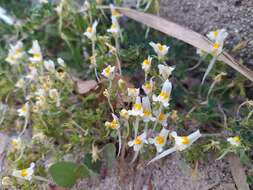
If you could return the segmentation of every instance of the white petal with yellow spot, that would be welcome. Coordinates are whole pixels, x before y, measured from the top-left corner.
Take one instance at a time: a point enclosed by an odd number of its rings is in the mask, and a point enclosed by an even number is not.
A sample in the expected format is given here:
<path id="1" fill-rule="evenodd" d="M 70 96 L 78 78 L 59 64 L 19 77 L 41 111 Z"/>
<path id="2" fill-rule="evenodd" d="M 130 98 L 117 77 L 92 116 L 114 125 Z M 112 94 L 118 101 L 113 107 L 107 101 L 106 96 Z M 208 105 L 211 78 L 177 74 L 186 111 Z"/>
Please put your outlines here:
<path id="1" fill-rule="evenodd" d="M 146 137 L 147 136 L 145 132 L 135 138 L 134 140 L 128 142 L 128 146 L 131 147 L 133 147 L 134 151 L 138 152 L 139 151 L 140 151 L 144 144 L 148 144 L 148 140 L 147 142 Z"/>
<path id="2" fill-rule="evenodd" d="M 149 72 L 151 68 L 152 57 L 149 56 L 149 57 L 142 62 L 142 69 L 143 69 L 145 73 L 149 73 Z"/>
<path id="3" fill-rule="evenodd" d="M 160 92 L 159 96 L 157 96 L 153 95 L 153 101 L 157 102 L 161 102 L 165 108 L 166 107 L 169 106 L 169 102 L 172 88 L 172 84 L 171 83 L 168 79 L 164 82 L 161 93 Z"/>
<path id="4" fill-rule="evenodd" d="M 33 40 L 32 48 L 27 52 L 30 54 L 32 54 L 32 57 L 30 57 L 30 60 L 32 63 L 37 62 L 41 62 L 43 58 L 42 55 L 40 46 L 37 40 L 35 40 L 34 42 Z"/>
<path id="5" fill-rule="evenodd" d="M 168 79 L 171 75 L 173 71 L 175 68 L 173 67 L 167 66 L 160 64 L 158 65 L 159 73 L 163 78 L 164 80 Z"/>
<path id="6" fill-rule="evenodd" d="M 159 57 L 163 57 L 168 53 L 169 47 L 165 45 L 163 45 L 159 43 L 150 42 L 149 45 L 153 47 L 154 50 L 158 56 Z"/>
<path id="7" fill-rule="evenodd" d="M 31 163 L 29 168 L 24 169 L 20 170 L 15 170 L 12 172 L 12 176 L 23 179 L 28 180 L 30 181 L 32 178 L 34 171 L 35 164 L 33 163 Z"/>
<path id="8" fill-rule="evenodd" d="M 150 138 L 149 141 L 150 144 L 154 144 L 156 146 L 157 152 L 162 152 L 165 145 L 166 145 L 167 139 L 169 132 L 169 130 L 168 130 L 164 128 L 163 128 L 158 135 L 154 138 Z"/>
<path id="9" fill-rule="evenodd" d="M 21 108 L 17 110 L 19 116 L 22 117 L 27 117 L 29 113 L 29 102 L 26 102 Z"/>
<path id="10" fill-rule="evenodd" d="M 142 99 L 138 96 L 137 98 L 136 96 L 136 100 L 134 104 L 133 105 L 132 110 L 130 110 L 128 111 L 129 115 L 138 116 L 143 116 L 143 110 L 141 100 Z"/>
<path id="11" fill-rule="evenodd" d="M 114 78 L 115 72 L 115 66 L 108 65 L 104 70 L 103 68 L 102 75 L 111 80 Z"/>
<path id="12" fill-rule="evenodd" d="M 98 22 L 97 21 L 93 21 L 95 22 L 91 25 L 93 26 L 88 26 L 85 33 L 83 34 L 91 40 L 96 40 L 96 28 L 98 24 Z"/>
<path id="13" fill-rule="evenodd" d="M 233 137 L 227 138 L 227 141 L 233 146 L 240 146 L 241 142 L 241 140 L 239 136 L 237 136 Z"/>
<path id="14" fill-rule="evenodd" d="M 152 115 L 152 112 L 149 99 L 148 97 L 143 97 L 142 99 L 143 115 L 143 120 L 144 122 L 155 121 L 155 119 Z"/>
<path id="15" fill-rule="evenodd" d="M 181 151 L 187 148 L 194 142 L 201 137 L 201 135 L 198 129 L 197 131 L 196 131 L 188 136 L 178 136 L 176 132 L 172 132 L 171 135 L 175 140 L 175 146 L 177 150 Z"/>

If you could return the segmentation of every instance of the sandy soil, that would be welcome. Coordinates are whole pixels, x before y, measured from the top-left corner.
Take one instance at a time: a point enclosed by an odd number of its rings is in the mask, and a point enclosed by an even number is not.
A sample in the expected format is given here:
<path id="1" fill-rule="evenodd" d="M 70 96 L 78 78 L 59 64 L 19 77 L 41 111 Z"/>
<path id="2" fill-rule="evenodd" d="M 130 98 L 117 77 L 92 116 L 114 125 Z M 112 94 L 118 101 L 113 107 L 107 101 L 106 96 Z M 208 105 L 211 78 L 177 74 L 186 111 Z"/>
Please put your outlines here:
<path id="1" fill-rule="evenodd" d="M 229 33 L 229 37 L 227 41 L 227 47 L 231 47 L 239 42 L 243 40 L 248 40 L 252 42 L 237 54 L 234 55 L 241 58 L 249 65 L 253 66 L 253 31 L 252 33 L 253 25 L 253 0 L 161 0 L 161 16 L 166 18 L 172 21 L 192 29 L 205 35 L 208 31 L 220 28 L 226 28 Z"/>
<path id="2" fill-rule="evenodd" d="M 81 180 L 72 190 L 80 190 L 84 189 L 91 190 L 121 190 L 128 190 L 132 189 L 137 190 L 152 190 L 150 189 L 159 190 L 224 190 L 231 190 L 235 189 L 229 167 L 228 163 L 225 161 L 216 161 L 212 159 L 207 163 L 203 165 L 199 165 L 198 169 L 196 173 L 179 158 L 179 156 L 173 155 L 167 157 L 167 159 L 155 163 L 145 168 L 137 167 L 135 174 L 131 173 L 123 178 L 125 182 L 120 184 L 118 179 L 119 175 L 116 168 L 115 168 L 109 172 L 107 177 L 103 179 Z"/>

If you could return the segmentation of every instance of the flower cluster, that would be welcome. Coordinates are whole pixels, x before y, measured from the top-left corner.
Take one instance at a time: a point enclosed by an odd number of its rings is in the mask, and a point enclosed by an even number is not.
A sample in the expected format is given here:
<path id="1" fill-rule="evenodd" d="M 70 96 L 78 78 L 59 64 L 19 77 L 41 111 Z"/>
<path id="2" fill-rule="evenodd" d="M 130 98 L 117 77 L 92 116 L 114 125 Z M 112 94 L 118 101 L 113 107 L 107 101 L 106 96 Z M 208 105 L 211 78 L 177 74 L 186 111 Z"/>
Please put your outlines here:
<path id="1" fill-rule="evenodd" d="M 45 60 L 40 46 L 37 40 L 32 42 L 32 47 L 26 52 L 23 46 L 23 42 L 19 41 L 15 44 L 10 46 L 9 52 L 6 60 L 13 68 L 13 70 L 17 76 L 17 80 L 15 86 L 15 92 L 22 94 L 24 102 L 23 105 L 17 106 L 19 107 L 16 111 L 17 115 L 20 120 L 24 120 L 23 129 L 11 138 L 9 153 L 14 155 L 13 159 L 19 160 L 23 158 L 24 151 L 29 147 L 30 143 L 27 143 L 24 135 L 26 132 L 27 126 L 31 125 L 32 117 L 41 117 L 45 114 L 51 114 L 51 110 L 55 110 L 60 109 L 62 97 L 61 94 L 66 93 L 66 89 L 72 90 L 68 87 L 72 86 L 72 81 L 65 71 L 66 67 L 63 59 L 57 58 L 56 63 L 52 60 Z M 12 176 L 27 180 L 31 180 L 34 172 L 35 163 L 31 163 L 30 167 L 22 170 L 15 170 L 12 172 Z M 46 137 L 43 131 L 33 128 L 33 136 L 32 140 L 44 140 Z"/>
<path id="2" fill-rule="evenodd" d="M 142 62 L 142 68 L 145 74 L 145 81 L 142 87 L 144 94 L 141 94 L 140 88 L 129 88 L 125 89 L 130 102 L 132 104 L 132 108 L 127 111 L 126 109 L 122 109 L 119 114 L 118 118 L 116 112 L 112 114 L 114 120 L 105 122 L 105 127 L 118 131 L 118 139 L 121 139 L 119 132 L 132 125 L 132 139 L 127 143 L 129 147 L 133 147 L 135 154 L 132 161 L 134 161 L 142 150 L 144 146 L 149 144 L 155 146 L 157 151 L 158 157 L 155 157 L 151 162 L 155 161 L 159 157 L 168 155 L 168 150 L 171 154 L 171 149 L 165 150 L 168 144 L 168 136 L 174 137 L 175 143 L 172 152 L 177 150 L 181 151 L 187 148 L 201 136 L 199 130 L 187 136 L 178 137 L 176 131 L 170 131 L 168 122 L 169 116 L 173 117 L 172 121 L 177 119 L 177 114 L 175 110 L 172 112 L 168 112 L 170 105 L 172 86 L 170 79 L 169 79 L 175 67 L 165 65 L 163 61 L 168 51 L 169 47 L 165 45 L 157 44 L 151 42 L 150 44 L 156 52 L 157 56 L 150 56 Z M 157 59 L 159 63 L 157 67 L 162 84 L 161 89 L 158 95 L 155 92 L 159 91 L 159 86 L 155 86 L 155 77 L 152 76 L 149 78 L 150 71 L 152 67 L 152 62 L 153 58 Z M 108 79 L 111 84 L 115 74 L 114 66 L 109 65 L 103 70 L 102 75 Z M 110 98 L 109 90 L 107 90 L 107 98 Z M 119 150 L 121 147 L 121 141 L 119 141 Z"/>

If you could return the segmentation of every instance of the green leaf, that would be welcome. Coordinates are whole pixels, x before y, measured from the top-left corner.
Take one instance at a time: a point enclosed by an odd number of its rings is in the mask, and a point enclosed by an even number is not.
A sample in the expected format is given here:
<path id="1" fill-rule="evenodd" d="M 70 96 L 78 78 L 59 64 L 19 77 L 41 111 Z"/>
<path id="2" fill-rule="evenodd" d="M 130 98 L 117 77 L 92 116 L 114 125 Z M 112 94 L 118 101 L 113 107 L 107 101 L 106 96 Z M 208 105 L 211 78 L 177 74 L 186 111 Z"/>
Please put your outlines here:
<path id="1" fill-rule="evenodd" d="M 100 174 L 101 164 L 102 164 L 101 161 L 98 160 L 95 162 L 92 161 L 92 155 L 90 154 L 86 154 L 84 158 L 84 163 L 87 167 L 89 169 L 93 172 L 98 174 L 99 172 Z"/>
<path id="2" fill-rule="evenodd" d="M 106 163 L 109 169 L 110 168 L 111 168 L 113 164 L 113 163 L 116 159 L 116 149 L 114 144 L 110 143 L 108 144 L 106 144 L 103 148 L 103 156 L 105 159 Z"/>
<path id="3" fill-rule="evenodd" d="M 49 172 L 51 175 L 55 183 L 60 186 L 63 187 L 71 188 L 75 183 L 78 178 L 83 177 L 87 177 L 89 176 L 89 172 L 86 166 L 77 164 L 72 162 L 67 162 L 61 161 L 63 162 L 58 162 L 54 164 L 49 168 Z"/>

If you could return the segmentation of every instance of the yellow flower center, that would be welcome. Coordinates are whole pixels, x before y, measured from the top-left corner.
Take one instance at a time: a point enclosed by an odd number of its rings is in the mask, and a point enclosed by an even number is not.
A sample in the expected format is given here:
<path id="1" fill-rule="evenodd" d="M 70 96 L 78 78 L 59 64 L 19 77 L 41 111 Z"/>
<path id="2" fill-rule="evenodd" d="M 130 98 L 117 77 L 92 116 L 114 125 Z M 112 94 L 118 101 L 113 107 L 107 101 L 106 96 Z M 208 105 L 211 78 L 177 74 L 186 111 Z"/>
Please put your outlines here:
<path id="1" fill-rule="evenodd" d="M 214 36 L 217 37 L 219 33 L 217 30 L 213 32 Z"/>
<path id="2" fill-rule="evenodd" d="M 144 65 L 149 65 L 150 63 L 151 62 L 147 59 L 146 58 L 143 62 Z"/>
<path id="3" fill-rule="evenodd" d="M 145 86 L 145 87 L 147 90 L 151 90 L 151 88 L 152 88 L 150 83 L 146 83 Z"/>
<path id="4" fill-rule="evenodd" d="M 218 49 L 220 46 L 217 42 L 213 44 L 213 49 Z"/>
<path id="5" fill-rule="evenodd" d="M 155 140 L 156 144 L 161 145 L 165 143 L 165 138 L 163 136 L 159 135 L 156 137 L 155 136 Z"/>
<path id="6" fill-rule="evenodd" d="M 118 124 L 116 120 L 114 119 L 110 124 L 110 128 L 115 129 L 116 129 L 116 128 Z"/>
<path id="7" fill-rule="evenodd" d="M 92 31 L 92 27 L 88 27 L 87 30 L 87 32 L 91 33 Z"/>
<path id="8" fill-rule="evenodd" d="M 111 71 L 110 67 L 106 67 L 108 68 L 105 68 L 105 72 L 106 76 L 109 76 L 110 75 L 110 71 Z"/>
<path id="9" fill-rule="evenodd" d="M 134 106 L 134 110 L 140 111 L 142 107 L 140 103 L 135 103 Z"/>
<path id="10" fill-rule="evenodd" d="M 181 137 L 181 140 L 182 144 L 187 145 L 190 143 L 189 137 L 187 136 L 183 137 Z"/>
<path id="11" fill-rule="evenodd" d="M 158 120 L 161 121 L 165 120 L 165 114 L 164 113 L 160 113 L 158 117 Z"/>
<path id="12" fill-rule="evenodd" d="M 20 171 L 20 175 L 23 177 L 29 176 L 28 175 L 28 173 L 27 169 L 24 169 Z"/>
<path id="13" fill-rule="evenodd" d="M 24 113 L 28 112 L 27 111 L 25 104 L 23 107 L 22 105 L 21 111 Z"/>
<path id="14" fill-rule="evenodd" d="M 161 92 L 159 96 L 163 99 L 166 100 L 170 99 L 169 98 L 169 94 L 165 92 Z"/>
<path id="15" fill-rule="evenodd" d="M 159 51 L 163 52 L 161 51 L 164 51 L 165 47 L 164 49 L 164 45 L 162 45 L 159 43 L 158 42 L 157 47 L 159 50 Z"/>
<path id="16" fill-rule="evenodd" d="M 145 109 L 143 113 L 145 115 L 143 116 L 147 116 L 146 117 L 151 115 L 151 114 L 150 110 L 146 109 Z"/>
<path id="17" fill-rule="evenodd" d="M 18 145 L 18 143 L 16 139 L 13 139 L 11 142 L 12 145 L 14 149 L 17 149 Z"/>
<path id="18" fill-rule="evenodd" d="M 142 142 L 141 138 L 139 137 L 137 137 L 134 141 L 135 146 L 136 145 L 140 145 Z"/>
<path id="19" fill-rule="evenodd" d="M 111 29 L 116 29 L 117 27 L 117 25 L 113 23 L 111 26 Z"/>
<path id="20" fill-rule="evenodd" d="M 240 143 L 240 141 L 241 141 L 239 136 L 234 137 L 233 139 L 236 143 Z"/>
<path id="21" fill-rule="evenodd" d="M 33 58 L 38 59 L 42 58 L 41 57 L 41 54 L 39 53 L 35 53 L 34 55 L 33 53 Z"/>

